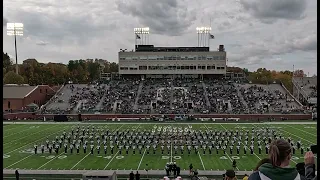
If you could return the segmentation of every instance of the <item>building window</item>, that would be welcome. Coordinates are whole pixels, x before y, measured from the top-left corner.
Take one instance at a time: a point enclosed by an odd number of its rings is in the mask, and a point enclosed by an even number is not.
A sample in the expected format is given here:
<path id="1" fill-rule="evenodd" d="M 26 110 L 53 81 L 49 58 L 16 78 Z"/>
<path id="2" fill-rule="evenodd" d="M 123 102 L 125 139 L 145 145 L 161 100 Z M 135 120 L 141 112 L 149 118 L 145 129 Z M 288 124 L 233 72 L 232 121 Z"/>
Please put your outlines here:
<path id="1" fill-rule="evenodd" d="M 8 109 L 11 109 L 11 103 L 12 102 L 8 101 Z"/>
<path id="2" fill-rule="evenodd" d="M 42 93 L 42 89 L 40 89 L 40 93 Z"/>
<path id="3" fill-rule="evenodd" d="M 48 92 L 47 88 L 46 90 L 45 88 L 46 94 Z"/>
<path id="4" fill-rule="evenodd" d="M 221 69 L 225 69 L 225 67 L 220 67 Z"/>

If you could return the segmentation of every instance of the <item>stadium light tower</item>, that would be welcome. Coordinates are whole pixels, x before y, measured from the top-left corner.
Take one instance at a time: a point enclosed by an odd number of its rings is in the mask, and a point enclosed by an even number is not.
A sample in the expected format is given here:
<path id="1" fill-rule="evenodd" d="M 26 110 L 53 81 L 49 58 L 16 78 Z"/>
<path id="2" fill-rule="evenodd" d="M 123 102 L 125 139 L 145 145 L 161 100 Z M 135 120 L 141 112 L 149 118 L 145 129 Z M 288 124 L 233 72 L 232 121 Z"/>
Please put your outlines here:
<path id="1" fill-rule="evenodd" d="M 10 36 L 14 36 L 15 47 L 15 51 L 16 65 L 16 72 L 18 75 L 18 64 L 17 53 L 17 49 L 16 36 L 23 36 L 23 24 L 21 23 L 7 23 L 7 35 Z"/>
<path id="2" fill-rule="evenodd" d="M 211 27 L 197 27 L 196 29 L 198 36 L 198 47 L 208 47 L 209 45 L 209 39 L 214 38 L 214 36 L 210 34 L 211 30 Z"/>
<path id="3" fill-rule="evenodd" d="M 149 27 L 144 27 L 146 28 L 134 28 L 135 40 L 135 45 L 141 44 L 139 45 L 145 45 L 149 43 L 149 33 L 150 33 L 149 29 L 150 31 Z"/>

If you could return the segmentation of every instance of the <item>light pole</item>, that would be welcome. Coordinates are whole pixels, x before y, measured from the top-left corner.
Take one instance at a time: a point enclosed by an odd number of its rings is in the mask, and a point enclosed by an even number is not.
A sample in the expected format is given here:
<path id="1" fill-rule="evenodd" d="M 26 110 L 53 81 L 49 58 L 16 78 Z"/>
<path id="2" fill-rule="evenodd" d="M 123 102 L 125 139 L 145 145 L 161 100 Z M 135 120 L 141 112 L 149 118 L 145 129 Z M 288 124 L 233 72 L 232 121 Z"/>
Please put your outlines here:
<path id="1" fill-rule="evenodd" d="M 18 64 L 17 53 L 17 49 L 16 36 L 23 36 L 23 24 L 21 23 L 7 23 L 7 35 L 10 36 L 14 36 L 15 47 L 15 51 L 16 65 L 16 71 L 17 75 L 19 73 L 18 70 Z"/>
<path id="2" fill-rule="evenodd" d="M 142 28 L 134 28 L 135 40 L 135 45 L 137 45 L 137 41 L 138 40 L 141 42 L 139 43 L 138 44 L 145 45 L 149 44 L 149 35 L 150 31 L 149 27 L 146 27 Z"/>
<path id="3" fill-rule="evenodd" d="M 209 42 L 210 36 L 208 36 L 212 34 L 210 34 L 211 30 L 211 27 L 197 27 L 196 29 L 198 36 L 198 47 L 209 47 Z"/>

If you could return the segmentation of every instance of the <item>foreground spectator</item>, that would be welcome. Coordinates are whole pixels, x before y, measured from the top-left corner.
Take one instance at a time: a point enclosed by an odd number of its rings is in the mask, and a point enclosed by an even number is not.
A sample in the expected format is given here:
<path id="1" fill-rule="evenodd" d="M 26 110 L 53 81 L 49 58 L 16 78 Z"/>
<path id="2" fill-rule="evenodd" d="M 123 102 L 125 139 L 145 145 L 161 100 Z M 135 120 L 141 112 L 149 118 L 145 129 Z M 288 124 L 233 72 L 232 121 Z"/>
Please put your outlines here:
<path id="1" fill-rule="evenodd" d="M 248 176 L 249 175 L 245 174 L 243 180 L 248 180 Z"/>
<path id="2" fill-rule="evenodd" d="M 227 170 L 225 174 L 225 176 L 224 180 L 237 180 L 235 173 L 235 171 L 233 170 Z"/>
<path id="3" fill-rule="evenodd" d="M 263 164 L 267 163 L 271 163 L 270 159 L 268 158 L 264 158 L 263 160 L 262 158 L 254 169 L 254 171 L 258 171 L 259 167 Z"/>
<path id="4" fill-rule="evenodd" d="M 293 168 L 289 167 L 290 161 L 292 156 L 291 151 L 291 145 L 286 140 L 282 139 L 278 139 L 278 140 L 272 142 L 270 146 L 269 152 L 269 156 L 271 163 L 265 163 L 260 166 L 257 171 L 250 175 L 249 180 L 270 180 L 268 179 L 277 180 L 275 179 L 284 180 L 300 180 L 301 178 L 296 168 Z"/>
<path id="5" fill-rule="evenodd" d="M 129 175 L 129 180 L 134 180 L 134 174 L 132 170 L 131 173 Z"/>
<path id="6" fill-rule="evenodd" d="M 135 176 L 136 178 L 136 180 L 140 180 L 140 175 L 138 171 L 137 171 Z"/>
<path id="7" fill-rule="evenodd" d="M 316 180 L 317 178 L 317 176 L 315 174 L 315 159 L 314 154 L 310 151 L 306 153 L 304 157 L 305 171 L 305 179 L 310 180 Z"/>
<path id="8" fill-rule="evenodd" d="M 17 169 L 15 172 L 16 180 L 19 180 L 19 173 Z"/>

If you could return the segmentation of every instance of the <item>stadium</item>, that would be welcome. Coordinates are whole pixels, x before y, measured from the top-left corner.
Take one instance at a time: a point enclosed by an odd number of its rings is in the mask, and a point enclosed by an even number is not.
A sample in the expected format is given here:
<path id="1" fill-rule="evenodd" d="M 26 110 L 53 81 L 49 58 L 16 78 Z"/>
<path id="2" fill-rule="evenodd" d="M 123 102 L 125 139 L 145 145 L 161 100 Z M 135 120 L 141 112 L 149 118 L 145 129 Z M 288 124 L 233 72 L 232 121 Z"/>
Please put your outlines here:
<path id="1" fill-rule="evenodd" d="M 310 151 L 312 145 L 316 144 L 316 92 L 307 87 L 317 87 L 316 81 L 311 78 L 292 77 L 294 87 L 292 95 L 281 82 L 275 81 L 269 84 L 255 84 L 247 79 L 244 72 L 236 73 L 227 72 L 227 53 L 224 45 L 220 45 L 216 51 L 211 51 L 209 47 L 157 47 L 153 45 L 136 44 L 134 51 L 120 50 L 118 54 L 119 70 L 117 75 L 104 74 L 97 80 L 89 84 L 79 84 L 69 81 L 57 90 L 45 85 L 32 86 L 24 85 L 3 85 L 4 97 L 4 136 L 3 141 L 4 179 L 12 179 L 17 168 L 20 172 L 20 176 L 27 179 L 127 179 L 130 172 L 139 172 L 143 179 L 161 179 L 165 176 L 172 178 L 179 176 L 187 179 L 190 174 L 190 166 L 203 178 L 221 179 L 226 170 L 234 169 L 238 177 L 242 177 L 246 174 L 250 175 L 258 162 L 267 157 L 271 141 L 279 139 L 287 140 L 293 148 L 290 165 L 294 166 L 303 161 L 305 152 Z M 14 108 L 18 109 L 32 102 L 41 106 L 33 111 L 13 112 Z M 45 103 L 43 92 L 53 96 Z M 174 166 L 180 170 L 169 172 L 169 166 Z"/>

